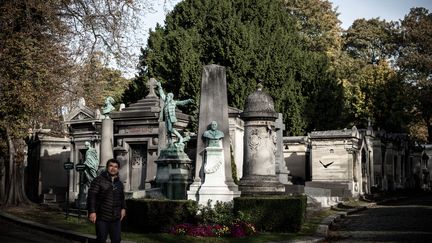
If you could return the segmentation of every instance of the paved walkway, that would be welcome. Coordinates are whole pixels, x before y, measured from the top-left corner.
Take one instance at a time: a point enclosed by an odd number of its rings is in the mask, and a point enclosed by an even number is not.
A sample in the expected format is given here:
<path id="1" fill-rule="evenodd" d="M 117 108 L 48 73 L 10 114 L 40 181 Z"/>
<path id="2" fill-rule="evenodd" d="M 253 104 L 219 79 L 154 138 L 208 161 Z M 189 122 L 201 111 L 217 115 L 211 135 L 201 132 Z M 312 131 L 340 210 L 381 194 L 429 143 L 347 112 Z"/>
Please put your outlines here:
<path id="1" fill-rule="evenodd" d="M 37 243 L 69 243 L 76 242 L 60 237 L 56 236 L 46 233 L 27 227 L 22 226 L 4 219 L 0 218 L 0 242 L 7 243 L 30 243 L 28 242 Z"/>
<path id="2" fill-rule="evenodd" d="M 370 208 L 348 216 L 344 219 L 334 225 L 326 241 L 329 242 L 416 242 L 432 242 L 432 195 L 422 195 L 424 196 L 392 202 L 389 202 L 382 205 L 377 205 Z"/>

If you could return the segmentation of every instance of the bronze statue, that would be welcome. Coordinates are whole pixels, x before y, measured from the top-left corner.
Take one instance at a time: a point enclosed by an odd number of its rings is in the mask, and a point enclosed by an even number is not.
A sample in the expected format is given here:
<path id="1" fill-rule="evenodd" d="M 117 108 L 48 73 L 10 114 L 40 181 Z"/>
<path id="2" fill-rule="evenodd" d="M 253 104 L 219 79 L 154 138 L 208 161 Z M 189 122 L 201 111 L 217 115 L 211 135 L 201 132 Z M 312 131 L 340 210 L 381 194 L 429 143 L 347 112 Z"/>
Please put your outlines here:
<path id="1" fill-rule="evenodd" d="M 212 121 L 210 125 L 210 129 L 204 132 L 203 135 L 204 138 L 207 139 L 207 146 L 210 147 L 221 147 L 221 145 L 219 141 L 224 137 L 224 133 L 221 131 L 216 129 L 218 125 L 216 121 Z"/>
<path id="2" fill-rule="evenodd" d="M 164 102 L 164 106 L 160 114 L 160 119 L 164 121 L 166 126 L 168 139 L 168 144 L 171 145 L 173 144 L 172 139 L 172 134 L 176 135 L 178 138 L 178 144 L 182 144 L 184 140 L 182 136 L 180 134 L 174 127 L 174 125 L 177 121 L 175 110 L 177 105 L 183 106 L 193 102 L 193 99 L 189 99 L 180 101 L 174 100 L 174 96 L 173 93 L 168 93 L 166 96 L 161 86 L 161 82 L 156 83 L 159 89 L 159 93 L 160 97 Z"/>

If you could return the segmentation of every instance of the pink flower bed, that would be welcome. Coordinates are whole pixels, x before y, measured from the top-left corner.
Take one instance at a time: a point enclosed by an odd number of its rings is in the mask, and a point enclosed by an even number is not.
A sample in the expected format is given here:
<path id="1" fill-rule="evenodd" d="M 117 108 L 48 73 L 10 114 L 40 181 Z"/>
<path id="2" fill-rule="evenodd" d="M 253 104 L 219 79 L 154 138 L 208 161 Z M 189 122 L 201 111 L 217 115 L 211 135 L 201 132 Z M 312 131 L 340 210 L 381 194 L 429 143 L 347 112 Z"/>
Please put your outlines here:
<path id="1" fill-rule="evenodd" d="M 238 221 L 229 226 L 221 225 L 194 225 L 186 223 L 177 225 L 171 228 L 170 231 L 171 234 L 180 235 L 187 235 L 197 237 L 228 237 L 226 236 L 235 237 L 243 237 L 256 234 L 257 233 L 255 228 L 252 224 L 240 221 Z"/>

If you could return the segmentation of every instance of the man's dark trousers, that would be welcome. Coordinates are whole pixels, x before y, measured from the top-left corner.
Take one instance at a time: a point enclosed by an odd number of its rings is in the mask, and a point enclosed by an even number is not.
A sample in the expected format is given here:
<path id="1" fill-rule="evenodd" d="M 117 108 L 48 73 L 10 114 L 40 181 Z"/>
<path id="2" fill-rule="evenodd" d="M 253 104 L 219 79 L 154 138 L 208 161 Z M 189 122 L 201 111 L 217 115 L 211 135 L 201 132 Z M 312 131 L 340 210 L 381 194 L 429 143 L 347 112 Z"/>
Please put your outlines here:
<path id="1" fill-rule="evenodd" d="M 110 236 L 111 242 L 114 243 L 120 243 L 121 241 L 121 223 L 120 219 L 112 221 L 96 220 L 96 230 L 97 242 L 100 243 L 105 243 L 107 239 L 108 233 Z"/>

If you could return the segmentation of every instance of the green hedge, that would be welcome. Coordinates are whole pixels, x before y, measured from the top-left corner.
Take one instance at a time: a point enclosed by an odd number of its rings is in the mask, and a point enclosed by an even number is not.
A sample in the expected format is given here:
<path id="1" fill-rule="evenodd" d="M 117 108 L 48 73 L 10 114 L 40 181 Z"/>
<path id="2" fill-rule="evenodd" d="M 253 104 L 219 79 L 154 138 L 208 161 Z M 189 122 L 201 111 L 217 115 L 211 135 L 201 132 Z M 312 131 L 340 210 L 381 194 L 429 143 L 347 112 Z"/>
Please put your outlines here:
<path id="1" fill-rule="evenodd" d="M 256 225 L 257 229 L 261 231 L 286 232 L 296 232 L 300 230 L 304 220 L 306 209 L 306 196 L 298 196 L 294 197 L 290 196 L 280 196 L 278 197 L 240 197 L 234 199 L 234 211 L 252 223 Z"/>
<path id="2" fill-rule="evenodd" d="M 162 232 L 179 223 L 195 223 L 196 218 L 195 218 L 197 210 L 197 202 L 189 200 L 165 200 L 143 199 L 131 199 L 126 201 L 127 207 L 128 207 L 126 221 L 127 226 L 145 233 L 150 232 Z"/>

